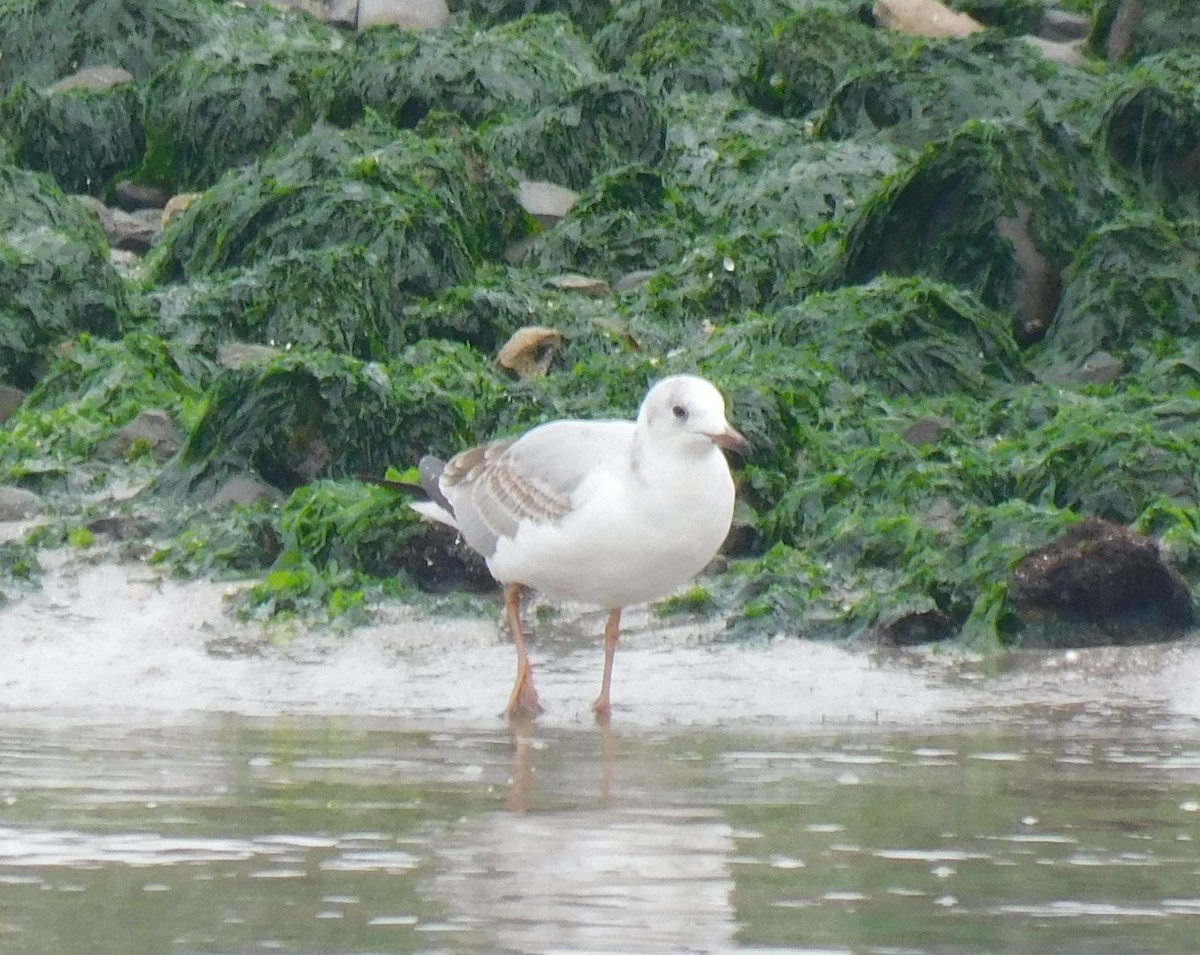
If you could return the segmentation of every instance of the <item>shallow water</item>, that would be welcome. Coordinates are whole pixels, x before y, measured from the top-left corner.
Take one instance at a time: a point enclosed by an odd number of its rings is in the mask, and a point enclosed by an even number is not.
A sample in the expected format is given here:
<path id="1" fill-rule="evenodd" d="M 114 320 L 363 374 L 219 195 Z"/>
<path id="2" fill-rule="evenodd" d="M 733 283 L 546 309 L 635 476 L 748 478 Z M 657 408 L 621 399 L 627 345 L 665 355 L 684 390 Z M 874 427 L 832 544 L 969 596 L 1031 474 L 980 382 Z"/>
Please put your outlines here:
<path id="1" fill-rule="evenodd" d="M 595 617 L 559 617 L 534 638 L 534 657 L 547 714 L 536 726 L 511 727 L 498 717 L 512 673 L 512 650 L 492 620 L 395 620 L 345 638 L 310 633 L 264 645 L 221 615 L 221 588 L 154 581 L 135 568 L 92 567 L 55 571 L 40 594 L 0 611 L 0 952 L 14 954 L 295 952 L 750 953 L 1195 953 L 1200 929 L 1200 648 L 1193 640 L 1176 646 L 1015 656 L 997 673 L 988 662 L 915 654 L 879 655 L 780 638 L 751 646 L 722 644 L 709 624 L 670 624 L 637 615 L 618 656 L 612 729 L 592 726 L 587 707 L 600 672 Z"/>
<path id="2" fill-rule="evenodd" d="M 1200 929 L 1200 746 L 1192 734 L 1130 722 L 1098 727 L 1031 719 L 1030 725 L 915 731 L 621 730 L 447 726 L 421 729 L 382 719 L 215 716 L 173 725 L 25 725 L 0 731 L 0 950 L 17 953 L 196 952 L 695 952 L 1066 953 L 1195 952 Z"/>

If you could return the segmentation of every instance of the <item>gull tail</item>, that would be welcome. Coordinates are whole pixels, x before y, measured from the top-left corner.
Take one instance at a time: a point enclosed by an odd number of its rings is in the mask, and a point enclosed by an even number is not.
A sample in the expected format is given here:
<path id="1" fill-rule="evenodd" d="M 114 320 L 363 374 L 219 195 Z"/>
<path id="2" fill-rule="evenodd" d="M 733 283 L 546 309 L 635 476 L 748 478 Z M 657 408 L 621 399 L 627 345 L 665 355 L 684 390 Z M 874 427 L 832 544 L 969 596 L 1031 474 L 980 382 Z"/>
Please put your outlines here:
<path id="1" fill-rule="evenodd" d="M 457 529 L 453 507 L 440 488 L 439 479 L 447 463 L 431 454 L 421 459 L 418 465 L 419 484 L 369 477 L 360 478 L 365 482 L 410 495 L 416 498 L 408 505 L 427 519 L 436 521 Z"/>

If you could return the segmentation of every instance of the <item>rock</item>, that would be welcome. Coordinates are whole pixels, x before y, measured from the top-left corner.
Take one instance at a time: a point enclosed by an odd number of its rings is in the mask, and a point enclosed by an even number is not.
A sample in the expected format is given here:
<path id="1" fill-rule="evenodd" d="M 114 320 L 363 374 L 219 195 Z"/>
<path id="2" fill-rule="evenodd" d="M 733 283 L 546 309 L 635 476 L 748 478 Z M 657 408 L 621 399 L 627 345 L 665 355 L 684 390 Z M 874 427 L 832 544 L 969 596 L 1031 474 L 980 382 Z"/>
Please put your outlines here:
<path id="1" fill-rule="evenodd" d="M 642 284 L 657 274 L 657 270 L 651 269 L 640 269 L 631 271 L 620 277 L 613 286 L 614 290 L 618 293 L 623 293 L 631 290 Z"/>
<path id="2" fill-rule="evenodd" d="M 948 427 L 948 423 L 942 419 L 934 418 L 922 418 L 910 425 L 903 433 L 903 438 L 911 444 L 917 447 L 923 447 L 936 444 Z"/>
<path id="3" fill-rule="evenodd" d="M 18 389 L 4 385 L 0 385 L 0 424 L 4 423 L 15 414 L 26 397 L 26 393 Z"/>
<path id="4" fill-rule="evenodd" d="M 217 362 L 221 367 L 233 370 L 237 370 L 255 364 L 265 364 L 284 352 L 281 348 L 253 343 L 231 342 L 223 344 L 218 347 L 216 356 Z"/>
<path id="5" fill-rule="evenodd" d="M 1117 379 L 1124 371 L 1124 365 L 1122 361 L 1106 351 L 1098 351 L 1087 358 L 1076 367 L 1064 369 L 1052 369 L 1041 376 L 1043 381 L 1055 384 L 1107 384 Z"/>
<path id="6" fill-rule="evenodd" d="M 995 224 L 996 231 L 1013 245 L 1017 273 L 1014 279 L 1012 293 L 1016 318 L 1016 337 L 1025 346 L 1039 340 L 1044 336 L 1058 308 L 1063 284 L 1059 272 L 1051 267 L 1038 248 L 1031 227 L 1032 209 L 1027 203 L 1017 202 L 1015 217 L 998 217 Z"/>
<path id="7" fill-rule="evenodd" d="M 1080 41 L 1055 41 L 1034 35 L 1025 35 L 1022 39 L 1039 51 L 1047 59 L 1065 66 L 1077 68 L 1084 66 L 1087 62 L 1087 58 L 1084 53 Z"/>
<path id="8" fill-rule="evenodd" d="M 25 520 L 35 516 L 43 510 L 44 505 L 40 496 L 33 492 L 22 488 L 11 486 L 0 486 L 0 522 L 5 522 Z"/>
<path id="9" fill-rule="evenodd" d="M 1024 614 L 1069 622 L 1104 625 L 1149 623 L 1177 631 L 1187 627 L 1194 621 L 1189 588 L 1179 573 L 1164 560 L 1156 540 L 1099 518 L 1088 518 L 1058 539 L 1025 555 L 1012 571 L 1008 595 Z"/>
<path id="10" fill-rule="evenodd" d="M 209 504 L 215 508 L 226 508 L 234 506 L 248 507 L 264 503 L 274 503 L 282 500 L 283 496 L 278 490 L 251 475 L 235 475 L 227 480 L 213 495 Z"/>
<path id="11" fill-rule="evenodd" d="M 1087 39 L 1091 31 L 1091 17 L 1070 11 L 1051 9 L 1043 13 L 1037 33 L 1040 38 L 1061 43 Z"/>
<path id="12" fill-rule="evenodd" d="M 358 0 L 356 25 L 359 31 L 372 27 L 392 25 L 414 30 L 430 30 L 445 27 L 453 20 L 445 0 Z"/>
<path id="13" fill-rule="evenodd" d="M 149 208 L 130 213 L 117 209 L 110 210 L 112 217 L 111 225 L 108 230 L 109 242 L 112 248 L 143 254 L 148 251 L 162 231 L 161 214 L 158 209 Z"/>
<path id="14" fill-rule="evenodd" d="M 915 646 L 950 639 L 956 635 L 957 629 L 952 619 L 942 611 L 934 609 L 925 611 L 902 613 L 871 628 L 870 636 L 881 645 L 900 647 Z"/>
<path id="15" fill-rule="evenodd" d="M 146 517 L 119 514 L 96 518 L 87 524 L 87 529 L 96 535 L 102 535 L 119 541 L 140 540 L 152 537 L 158 530 L 158 523 Z"/>
<path id="16" fill-rule="evenodd" d="M 969 16 L 955 11 L 936 0 L 877 0 L 872 9 L 873 16 L 878 23 L 886 28 L 913 36 L 933 38 L 964 37 L 984 29 L 983 25 Z"/>
<path id="17" fill-rule="evenodd" d="M 186 210 L 195 200 L 199 198 L 203 193 L 181 193 L 171 197 L 163 207 L 160 219 L 160 225 L 164 229 L 174 217 Z"/>
<path id="18" fill-rule="evenodd" d="M 1119 7 L 1110 21 L 1104 44 L 1105 54 L 1110 61 L 1116 61 L 1124 58 L 1129 52 L 1134 34 L 1143 14 L 1143 0 L 1120 0 Z"/>
<path id="19" fill-rule="evenodd" d="M 83 195 L 74 197 L 97 216 L 112 248 L 141 253 L 146 253 L 161 232 L 160 214 L 154 209 L 145 209 L 132 213 L 109 207 L 94 197 Z"/>
<path id="20" fill-rule="evenodd" d="M 166 461 L 181 447 L 182 439 L 180 431 L 165 411 L 153 409 L 144 411 L 123 427 L 112 437 L 101 444 L 97 454 L 102 457 L 122 459 L 128 456 L 135 446 L 145 444 L 158 461 Z"/>
<path id="21" fill-rule="evenodd" d="M 284 10 L 291 10 L 306 13 L 318 20 L 336 25 L 354 28 L 357 16 L 358 0 L 240 0 L 240 5 L 253 8 L 268 6 Z"/>
<path id="22" fill-rule="evenodd" d="M 138 183 L 128 180 L 122 180 L 116 184 L 114 192 L 118 206 L 122 211 L 131 212 L 141 209 L 163 209 L 171 197 L 170 191 L 158 186 Z"/>
<path id="23" fill-rule="evenodd" d="M 44 91 L 47 96 L 75 89 L 104 90 L 134 82 L 134 75 L 119 67 L 100 66 L 85 68 L 56 82 Z"/>
<path id="24" fill-rule="evenodd" d="M 572 273 L 552 277 L 546 283 L 559 290 L 576 292 L 596 297 L 605 297 L 612 294 L 612 289 L 608 282 L 597 278 Z"/>
<path id="25" fill-rule="evenodd" d="M 564 337 L 557 330 L 540 326 L 527 326 L 516 331 L 501 349 L 498 355 L 498 363 L 503 367 L 514 372 L 522 379 L 528 380 L 544 377 L 547 373 L 555 355 L 561 346 Z"/>
<path id="26" fill-rule="evenodd" d="M 545 181 L 520 181 L 518 185 L 518 202 L 527 212 L 535 217 L 545 226 L 551 227 L 567 215 L 579 198 L 579 194 L 565 187 Z"/>

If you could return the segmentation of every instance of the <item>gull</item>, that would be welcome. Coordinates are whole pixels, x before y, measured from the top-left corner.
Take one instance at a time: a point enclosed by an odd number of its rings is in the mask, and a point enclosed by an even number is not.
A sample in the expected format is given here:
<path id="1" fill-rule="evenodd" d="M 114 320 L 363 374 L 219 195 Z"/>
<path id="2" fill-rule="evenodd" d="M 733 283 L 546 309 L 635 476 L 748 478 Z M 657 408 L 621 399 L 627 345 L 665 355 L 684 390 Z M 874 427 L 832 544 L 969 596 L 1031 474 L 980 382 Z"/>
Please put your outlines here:
<path id="1" fill-rule="evenodd" d="M 602 684 L 592 710 L 603 723 L 611 716 L 610 685 L 623 608 L 660 599 L 694 577 L 711 561 L 730 531 L 736 489 L 722 448 L 747 454 L 747 440 L 727 422 L 723 396 L 708 379 L 680 374 L 659 381 L 647 393 L 634 420 L 559 420 L 541 424 L 515 438 L 496 441 L 462 451 L 446 462 L 428 455 L 417 466 L 426 499 L 411 504 L 421 515 L 456 528 L 468 545 L 483 556 L 493 577 L 504 587 L 506 610 L 517 652 L 517 674 L 507 707 L 509 718 L 532 718 L 542 713 L 520 619 L 521 593 L 528 587 L 552 599 L 574 601 L 607 610 Z"/>

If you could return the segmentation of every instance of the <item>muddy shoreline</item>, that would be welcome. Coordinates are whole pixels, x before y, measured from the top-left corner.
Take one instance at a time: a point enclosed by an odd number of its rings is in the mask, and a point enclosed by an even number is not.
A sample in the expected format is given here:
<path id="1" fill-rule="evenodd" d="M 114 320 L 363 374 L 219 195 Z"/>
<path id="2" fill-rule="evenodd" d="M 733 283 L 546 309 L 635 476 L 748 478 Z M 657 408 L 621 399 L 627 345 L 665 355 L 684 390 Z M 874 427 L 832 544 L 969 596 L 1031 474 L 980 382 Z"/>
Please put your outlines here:
<path id="1" fill-rule="evenodd" d="M 49 554 L 42 588 L 0 609 L 0 631 L 11 635 L 9 650 L 0 661 L 0 705 L 7 720 L 171 722 L 219 712 L 261 717 L 300 715 L 382 718 L 415 725 L 452 724 L 498 727 L 513 666 L 512 646 L 501 624 L 501 614 L 439 618 L 395 601 L 372 608 L 377 622 L 342 634 L 306 624 L 238 622 L 224 608 L 238 584 L 167 580 L 142 564 L 85 563 L 66 551 Z M 984 657 L 957 650 L 879 650 L 778 636 L 745 643 L 722 639 L 720 620 L 666 621 L 641 608 L 629 615 L 629 629 L 617 656 L 614 725 L 633 728 L 755 726 L 804 731 L 822 727 L 933 727 L 987 722 L 1136 721 L 1152 728 L 1200 723 L 1200 640 L 1064 651 L 1020 650 Z M 587 727 L 601 663 L 600 614 L 569 608 L 535 627 L 531 651 L 547 709 L 542 726 Z"/>

